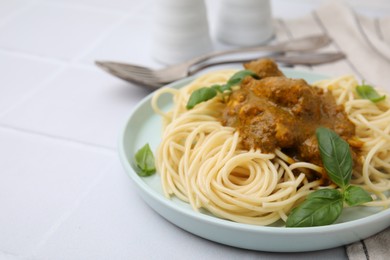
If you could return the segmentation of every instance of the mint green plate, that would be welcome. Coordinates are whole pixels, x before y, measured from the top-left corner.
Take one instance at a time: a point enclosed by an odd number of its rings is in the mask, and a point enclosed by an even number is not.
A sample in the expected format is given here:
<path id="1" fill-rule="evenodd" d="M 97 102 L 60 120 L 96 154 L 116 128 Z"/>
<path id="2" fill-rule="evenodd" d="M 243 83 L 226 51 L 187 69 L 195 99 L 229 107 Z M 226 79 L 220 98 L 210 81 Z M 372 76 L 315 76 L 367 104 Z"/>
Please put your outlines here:
<path id="1" fill-rule="evenodd" d="M 238 223 L 218 218 L 206 213 L 194 212 L 189 205 L 175 198 L 169 199 L 163 195 L 159 174 L 148 177 L 139 177 L 134 170 L 133 158 L 136 151 L 146 143 L 150 144 L 154 152 L 160 141 L 161 131 L 161 118 L 153 112 L 150 104 L 152 93 L 141 101 L 131 114 L 120 136 L 119 143 L 119 155 L 125 170 L 138 189 L 140 195 L 149 206 L 169 221 L 181 228 L 201 237 L 223 244 L 246 249 L 276 252 L 298 252 L 319 250 L 341 246 L 366 238 L 390 226 L 390 209 L 382 211 L 378 208 L 357 207 L 344 210 L 337 223 L 328 226 L 301 228 L 286 228 L 282 226 L 257 226 Z M 289 77 L 296 78 L 303 78 L 310 83 L 327 77 L 307 72 L 284 69 L 284 73 Z M 171 104 L 171 99 L 167 96 L 162 96 L 159 101 L 160 107 L 167 109 Z M 194 78 L 188 78 L 171 84 L 166 87 L 179 88 L 190 82 Z"/>

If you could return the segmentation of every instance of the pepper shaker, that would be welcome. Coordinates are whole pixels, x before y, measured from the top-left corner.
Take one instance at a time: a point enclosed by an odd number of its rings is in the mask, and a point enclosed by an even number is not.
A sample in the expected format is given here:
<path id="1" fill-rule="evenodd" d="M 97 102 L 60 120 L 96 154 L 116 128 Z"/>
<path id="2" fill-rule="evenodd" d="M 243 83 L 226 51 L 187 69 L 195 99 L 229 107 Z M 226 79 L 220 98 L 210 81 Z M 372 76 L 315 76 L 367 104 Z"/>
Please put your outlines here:
<path id="1" fill-rule="evenodd" d="M 152 54 L 154 58 L 160 62 L 167 64 L 171 64 L 184 61 L 212 50 L 212 45 L 209 33 L 209 28 L 206 8 L 204 0 L 156 0 L 155 4 L 155 8 L 153 38 L 153 47 Z"/>
<path id="2" fill-rule="evenodd" d="M 222 0 L 217 21 L 217 38 L 222 42 L 229 44 L 241 46 L 252 46 L 264 43 L 270 40 L 273 36 L 274 31 L 272 23 L 272 14 L 270 0 Z"/>

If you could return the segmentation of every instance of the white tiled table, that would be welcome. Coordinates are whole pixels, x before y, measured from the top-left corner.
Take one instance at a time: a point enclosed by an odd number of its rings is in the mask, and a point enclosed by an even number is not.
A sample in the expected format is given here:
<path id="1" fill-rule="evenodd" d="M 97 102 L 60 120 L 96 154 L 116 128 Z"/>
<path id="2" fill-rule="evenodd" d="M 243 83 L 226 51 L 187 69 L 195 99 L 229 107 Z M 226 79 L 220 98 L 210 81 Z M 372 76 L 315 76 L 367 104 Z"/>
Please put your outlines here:
<path id="1" fill-rule="evenodd" d="M 97 59 L 122 60 L 154 66 L 161 66 L 150 57 L 151 41 L 150 29 L 152 24 L 151 13 L 152 0 L 1 0 L 0 5 L 0 259 L 255 259 L 263 257 L 269 259 L 314 258 L 346 258 L 343 247 L 316 252 L 291 254 L 280 254 L 242 250 L 222 245 L 199 238 L 176 227 L 159 216 L 140 199 L 133 184 L 126 175 L 120 164 L 116 149 L 119 132 L 133 108 L 148 92 L 136 86 L 126 83 L 103 72 L 94 66 L 93 61 Z M 274 16 L 300 16 L 313 8 L 321 1 L 290 1 L 274 0 Z M 208 1 L 212 24 L 217 1 Z"/>

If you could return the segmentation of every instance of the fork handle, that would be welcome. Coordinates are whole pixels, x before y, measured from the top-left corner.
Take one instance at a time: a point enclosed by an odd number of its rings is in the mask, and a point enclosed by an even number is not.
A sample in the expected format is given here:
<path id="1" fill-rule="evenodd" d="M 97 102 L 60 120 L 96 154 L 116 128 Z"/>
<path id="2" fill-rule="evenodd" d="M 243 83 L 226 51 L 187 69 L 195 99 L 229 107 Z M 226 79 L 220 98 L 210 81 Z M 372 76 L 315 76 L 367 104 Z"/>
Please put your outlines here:
<path id="1" fill-rule="evenodd" d="M 209 59 L 230 54 L 244 53 L 253 52 L 266 52 L 281 53 L 291 51 L 306 51 L 313 50 L 326 45 L 330 43 L 331 39 L 326 35 L 315 35 L 292 40 L 278 43 L 270 45 L 263 45 L 254 47 L 250 47 L 234 49 L 213 52 L 199 56 L 184 62 L 189 67 L 196 64 L 209 60 Z M 305 42 L 307 44 L 298 44 Z"/>
<path id="2" fill-rule="evenodd" d="M 311 66 L 335 61 L 345 58 L 345 54 L 341 52 L 325 52 L 323 53 L 316 53 L 293 55 L 277 55 L 265 56 L 272 59 L 276 62 L 281 63 L 285 65 L 307 65 Z M 205 63 L 200 64 L 189 71 L 189 75 L 192 75 L 208 67 L 219 65 L 237 63 L 244 63 L 252 61 L 257 58 L 243 58 L 245 59 L 228 60 Z"/>

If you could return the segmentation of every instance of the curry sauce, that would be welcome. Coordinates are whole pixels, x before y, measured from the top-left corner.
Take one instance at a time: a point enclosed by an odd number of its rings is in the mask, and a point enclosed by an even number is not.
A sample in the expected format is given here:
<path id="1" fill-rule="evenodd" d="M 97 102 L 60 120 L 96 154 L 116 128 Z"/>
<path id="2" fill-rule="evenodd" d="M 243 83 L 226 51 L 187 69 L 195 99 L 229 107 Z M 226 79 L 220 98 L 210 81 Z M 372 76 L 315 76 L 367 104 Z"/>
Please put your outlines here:
<path id="1" fill-rule="evenodd" d="M 350 144 L 355 158 L 358 150 L 362 144 L 356 141 L 354 124 L 350 121 L 342 105 L 337 105 L 331 92 L 308 84 L 305 80 L 288 78 L 281 72 L 273 61 L 268 59 L 264 59 L 245 64 L 245 68 L 253 71 L 261 77 L 257 79 L 246 77 L 242 82 L 240 88 L 232 92 L 222 112 L 222 125 L 234 127 L 239 131 L 242 145 L 244 149 L 258 149 L 266 153 L 272 153 L 278 147 L 295 160 L 310 162 L 322 166 L 315 130 L 320 126 L 330 128 Z"/>

